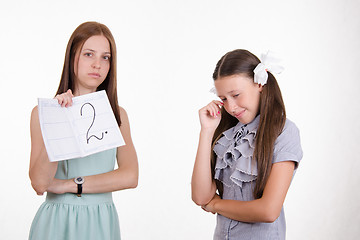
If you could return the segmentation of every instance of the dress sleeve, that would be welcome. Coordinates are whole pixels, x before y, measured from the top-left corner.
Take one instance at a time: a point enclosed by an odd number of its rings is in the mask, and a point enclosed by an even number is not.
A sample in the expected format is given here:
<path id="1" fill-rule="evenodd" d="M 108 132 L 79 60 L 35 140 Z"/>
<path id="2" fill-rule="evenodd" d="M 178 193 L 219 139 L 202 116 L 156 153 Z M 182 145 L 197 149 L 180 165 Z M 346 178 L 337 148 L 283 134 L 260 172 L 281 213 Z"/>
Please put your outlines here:
<path id="1" fill-rule="evenodd" d="M 295 169 L 297 169 L 299 163 L 302 158 L 303 154 L 300 141 L 300 135 L 298 129 L 294 123 L 287 119 L 284 127 L 282 132 L 275 141 L 273 158 L 272 162 L 275 163 L 285 161 L 295 161 Z"/>

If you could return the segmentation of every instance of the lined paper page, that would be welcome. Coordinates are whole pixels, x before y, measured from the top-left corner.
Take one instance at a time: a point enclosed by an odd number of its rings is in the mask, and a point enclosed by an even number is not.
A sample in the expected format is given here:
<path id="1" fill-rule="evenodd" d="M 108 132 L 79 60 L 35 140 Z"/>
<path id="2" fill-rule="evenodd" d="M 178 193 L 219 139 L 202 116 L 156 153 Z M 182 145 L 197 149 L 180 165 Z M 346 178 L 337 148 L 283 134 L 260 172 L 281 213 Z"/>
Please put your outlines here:
<path id="1" fill-rule="evenodd" d="M 105 90 L 73 98 L 73 106 L 65 108 L 59 105 L 56 99 L 48 99 L 38 98 L 39 108 L 39 116 L 41 129 L 45 145 L 50 161 L 57 161 L 86 156 L 95 153 L 120 146 L 124 145 L 125 143 L 121 134 L 105 91 Z"/>

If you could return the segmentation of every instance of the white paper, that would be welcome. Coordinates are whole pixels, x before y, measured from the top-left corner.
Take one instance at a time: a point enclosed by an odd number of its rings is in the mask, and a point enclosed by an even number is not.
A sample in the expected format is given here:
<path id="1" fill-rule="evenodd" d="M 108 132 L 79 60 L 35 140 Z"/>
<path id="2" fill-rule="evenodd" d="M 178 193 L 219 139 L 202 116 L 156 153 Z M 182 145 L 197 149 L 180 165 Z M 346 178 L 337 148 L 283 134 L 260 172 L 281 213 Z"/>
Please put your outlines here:
<path id="1" fill-rule="evenodd" d="M 38 98 L 38 104 L 40 125 L 44 142 L 50 161 L 57 161 L 87 156 L 98 152 L 121 146 L 125 144 L 105 91 L 104 90 L 72 98 L 74 104 L 70 107 L 61 107 L 56 99 L 50 99 Z"/>

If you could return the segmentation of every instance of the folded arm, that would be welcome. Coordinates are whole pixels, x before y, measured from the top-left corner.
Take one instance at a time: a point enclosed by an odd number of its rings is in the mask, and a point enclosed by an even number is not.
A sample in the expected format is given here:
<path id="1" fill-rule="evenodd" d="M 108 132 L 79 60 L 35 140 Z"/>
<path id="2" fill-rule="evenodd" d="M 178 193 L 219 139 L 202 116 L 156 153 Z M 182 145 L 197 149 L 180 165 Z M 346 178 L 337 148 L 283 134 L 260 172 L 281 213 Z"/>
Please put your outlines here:
<path id="1" fill-rule="evenodd" d="M 226 200 L 221 199 L 217 195 L 203 208 L 207 211 L 220 214 L 231 219 L 244 222 L 274 222 L 279 216 L 289 187 L 292 179 L 295 163 L 291 161 L 284 161 L 286 162 L 273 163 L 270 175 L 265 187 L 262 198 L 250 201 Z"/>
<path id="2" fill-rule="evenodd" d="M 136 152 L 131 137 L 129 120 L 126 111 L 120 107 L 121 124 L 120 129 L 126 145 L 117 148 L 117 158 L 118 168 L 109 172 L 101 174 L 89 176 L 83 176 L 85 181 L 82 187 L 83 188 L 82 193 L 98 193 L 109 192 L 136 187 L 138 182 L 138 164 Z M 55 173 L 53 173 L 52 178 L 46 186 L 45 191 L 61 194 L 66 192 L 73 193 L 77 193 L 77 186 L 72 179 L 63 180 L 54 178 Z"/>

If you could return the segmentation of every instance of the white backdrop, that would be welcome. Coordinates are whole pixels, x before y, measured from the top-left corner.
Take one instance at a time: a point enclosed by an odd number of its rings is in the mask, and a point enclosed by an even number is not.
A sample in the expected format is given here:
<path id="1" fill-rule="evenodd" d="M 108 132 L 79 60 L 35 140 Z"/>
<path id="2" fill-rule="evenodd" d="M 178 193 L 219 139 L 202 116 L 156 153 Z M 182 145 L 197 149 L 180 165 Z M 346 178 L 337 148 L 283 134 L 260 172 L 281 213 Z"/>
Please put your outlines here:
<path id="1" fill-rule="evenodd" d="M 32 189 L 28 176 L 30 146 L 29 123 L 31 110 L 37 103 L 37 97 L 53 97 L 59 83 L 67 41 L 74 29 L 82 22 L 92 20 L 106 24 L 111 30 L 117 43 L 118 55 L 119 103 L 127 110 L 130 120 L 133 139 L 138 155 L 140 167 L 139 187 L 114 193 L 114 199 L 119 214 L 122 236 L 126 240 L 153 239 L 212 239 L 216 217 L 204 212 L 191 201 L 190 184 L 200 125 L 197 110 L 215 97 L 208 91 L 212 86 L 212 73 L 218 59 L 228 51 L 238 48 L 245 48 L 258 55 L 269 49 L 276 51 L 284 60 L 285 72 L 278 77 L 289 117 L 300 129 L 304 156 L 285 201 L 285 210 L 287 221 L 287 239 L 293 240 L 314 239 L 319 240 L 358 239 L 360 232 L 360 194 L 359 190 L 360 150 L 359 77 L 360 29 L 360 0 L 248 1 L 182 1 L 168 0 L 136 1 L 2 1 L 0 10 L 1 42 L 0 75 L 1 128 L 0 175 L 1 192 L 0 203 L 0 239 L 26 239 L 33 218 L 44 197 L 38 197 Z"/>

